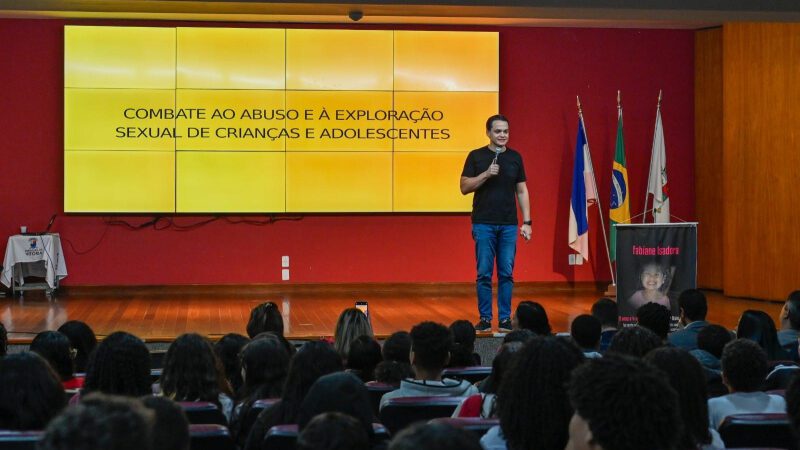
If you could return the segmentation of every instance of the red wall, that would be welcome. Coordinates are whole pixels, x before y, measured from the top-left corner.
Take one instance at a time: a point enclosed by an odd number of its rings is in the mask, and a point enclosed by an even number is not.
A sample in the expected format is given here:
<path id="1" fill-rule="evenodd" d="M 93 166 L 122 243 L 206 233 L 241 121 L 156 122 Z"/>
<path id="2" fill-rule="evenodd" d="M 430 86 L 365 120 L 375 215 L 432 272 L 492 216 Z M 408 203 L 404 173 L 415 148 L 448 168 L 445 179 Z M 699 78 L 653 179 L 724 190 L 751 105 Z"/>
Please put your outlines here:
<path id="1" fill-rule="evenodd" d="M 295 221 L 281 221 L 261 226 L 232 222 L 242 218 L 232 217 L 184 231 L 175 228 L 134 230 L 108 223 L 120 219 L 134 224 L 147 222 L 151 217 L 63 216 L 63 25 L 90 22 L 0 19 L 0 122 L 0 236 L 15 234 L 23 224 L 30 229 L 43 228 L 53 213 L 60 213 L 53 228 L 62 235 L 69 274 L 64 285 L 240 284 L 280 282 L 280 255 L 291 255 L 291 283 L 332 282 L 436 282 L 474 280 L 474 257 L 468 215 L 309 215 Z M 532 205 L 534 239 L 517 247 L 516 281 L 610 280 L 596 209 L 590 212 L 592 263 L 579 267 L 567 266 L 567 224 L 571 174 L 577 122 L 575 96 L 580 94 L 603 207 L 608 208 L 610 171 L 616 130 L 616 90 L 622 90 L 625 113 L 626 146 L 634 215 L 642 212 L 658 90 L 664 89 L 663 113 L 673 214 L 688 221 L 695 218 L 694 198 L 693 31 L 678 30 L 584 29 L 572 28 L 480 28 L 500 32 L 501 111 L 511 119 L 511 146 L 521 151 L 525 162 Z M 191 225 L 209 217 L 181 216 L 171 219 L 175 224 Z M 460 174 L 452 174 L 454 190 Z M 148 23 L 155 27 L 178 23 Z"/>

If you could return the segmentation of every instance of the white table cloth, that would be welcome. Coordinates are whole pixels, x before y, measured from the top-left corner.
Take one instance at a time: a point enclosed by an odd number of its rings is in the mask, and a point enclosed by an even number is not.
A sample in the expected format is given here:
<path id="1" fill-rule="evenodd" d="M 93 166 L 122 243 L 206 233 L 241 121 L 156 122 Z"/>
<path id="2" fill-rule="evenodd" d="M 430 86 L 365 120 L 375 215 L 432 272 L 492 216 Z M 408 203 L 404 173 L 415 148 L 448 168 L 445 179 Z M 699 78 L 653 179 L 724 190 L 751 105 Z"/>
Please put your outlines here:
<path id="1" fill-rule="evenodd" d="M 51 289 L 56 289 L 58 281 L 68 276 L 59 234 L 53 233 L 38 236 L 26 235 L 18 235 L 10 236 L 7 243 L 0 282 L 10 288 L 13 280 L 18 285 L 23 285 L 25 276 L 36 276 L 44 278 Z"/>

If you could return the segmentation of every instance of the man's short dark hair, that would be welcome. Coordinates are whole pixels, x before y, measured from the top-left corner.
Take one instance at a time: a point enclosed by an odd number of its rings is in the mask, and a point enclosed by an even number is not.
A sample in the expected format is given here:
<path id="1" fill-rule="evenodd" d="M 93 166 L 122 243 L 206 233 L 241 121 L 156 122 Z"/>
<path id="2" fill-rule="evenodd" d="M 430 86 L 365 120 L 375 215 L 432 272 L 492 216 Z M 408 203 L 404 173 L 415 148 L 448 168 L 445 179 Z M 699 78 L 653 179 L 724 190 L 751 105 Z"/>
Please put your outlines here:
<path id="1" fill-rule="evenodd" d="M 388 450 L 480 450 L 481 446 L 476 435 L 464 429 L 457 428 L 448 424 L 433 422 L 429 423 L 422 423 L 406 428 L 394 437 L 389 445 Z"/>
<path id="2" fill-rule="evenodd" d="M 602 326 L 611 326 L 615 327 L 618 326 L 619 316 L 617 303 L 611 299 L 606 297 L 604 297 L 599 299 L 592 305 L 591 314 L 599 320 L 600 320 Z"/>
<path id="3" fill-rule="evenodd" d="M 410 334 L 406 331 L 399 331 L 390 335 L 384 342 L 382 350 L 383 359 L 386 361 L 395 361 L 410 364 L 409 357 L 411 346 L 411 339 Z"/>
<path id="4" fill-rule="evenodd" d="M 641 326 L 625 327 L 616 333 L 612 339 L 607 352 L 612 353 L 623 354 L 640 358 L 652 350 L 659 347 L 663 344 L 663 340 L 650 330 Z"/>
<path id="5" fill-rule="evenodd" d="M 369 450 L 369 439 L 361 423 L 351 416 L 340 412 L 325 412 L 314 417 L 299 434 L 296 446 L 297 450 Z"/>
<path id="6" fill-rule="evenodd" d="M 600 342 L 601 332 L 601 323 L 597 318 L 591 315 L 583 314 L 575 318 L 572 323 L 570 332 L 572 337 L 581 349 L 593 349 L 597 348 Z"/>
<path id="7" fill-rule="evenodd" d="M 636 313 L 639 325 L 649 329 L 662 339 L 666 339 L 670 329 L 671 313 L 667 307 L 653 302 L 650 302 L 640 307 Z"/>
<path id="8" fill-rule="evenodd" d="M 721 358 L 725 345 L 733 339 L 732 333 L 724 327 L 716 324 L 711 324 L 701 329 L 697 336 L 697 343 L 698 349 L 703 350 L 711 354 L 717 358 Z"/>
<path id="9" fill-rule="evenodd" d="M 690 321 L 698 321 L 705 320 L 707 313 L 707 301 L 703 292 L 697 289 L 687 289 L 680 293 L 678 300 L 679 307 L 683 310 L 685 317 Z"/>
<path id="10" fill-rule="evenodd" d="M 451 347 L 453 343 L 453 338 L 448 328 L 441 324 L 429 321 L 426 321 L 414 326 L 410 332 L 412 344 L 411 348 L 415 355 L 415 359 L 412 364 L 424 369 L 433 370 L 440 370 L 446 365 Z"/>
<path id="11" fill-rule="evenodd" d="M 665 450 L 675 448 L 681 433 L 682 424 L 679 409 L 678 396 L 662 372 L 641 360 L 621 355 L 610 355 L 592 360 L 574 370 L 569 386 L 569 395 L 576 414 L 587 422 L 595 441 L 605 450 L 633 450 L 644 449 Z"/>
<path id="12" fill-rule="evenodd" d="M 486 132 L 491 131 L 494 122 L 497 121 L 503 121 L 507 123 L 509 123 L 509 121 L 505 116 L 500 114 L 496 114 L 488 118 L 486 122 Z"/>
<path id="13" fill-rule="evenodd" d="M 789 294 L 786 301 L 786 306 L 788 314 L 788 318 L 790 323 L 791 328 L 795 330 L 800 330 L 800 290 L 796 290 Z"/>
<path id="14" fill-rule="evenodd" d="M 756 343 L 748 339 L 741 338 L 729 342 L 724 348 L 721 359 L 722 371 L 724 377 L 727 381 L 728 386 L 735 392 L 752 392 L 758 390 L 768 373 L 768 364 L 766 352 Z"/>

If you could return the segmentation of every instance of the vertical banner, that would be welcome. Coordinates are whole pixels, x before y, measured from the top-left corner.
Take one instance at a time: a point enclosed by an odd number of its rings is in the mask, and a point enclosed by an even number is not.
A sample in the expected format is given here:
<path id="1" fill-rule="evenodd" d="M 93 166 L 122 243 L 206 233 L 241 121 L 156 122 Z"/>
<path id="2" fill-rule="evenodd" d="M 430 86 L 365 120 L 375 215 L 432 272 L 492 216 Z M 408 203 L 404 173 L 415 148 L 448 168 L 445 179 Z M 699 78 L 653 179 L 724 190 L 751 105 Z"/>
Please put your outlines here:
<path id="1" fill-rule="evenodd" d="M 677 327 L 679 316 L 678 296 L 684 290 L 696 287 L 697 269 L 697 223 L 675 223 L 671 224 L 615 224 L 617 231 L 616 253 L 617 259 L 617 297 L 621 326 L 632 326 L 637 323 L 636 312 L 639 307 L 651 301 L 669 307 L 672 317 L 672 330 Z"/>

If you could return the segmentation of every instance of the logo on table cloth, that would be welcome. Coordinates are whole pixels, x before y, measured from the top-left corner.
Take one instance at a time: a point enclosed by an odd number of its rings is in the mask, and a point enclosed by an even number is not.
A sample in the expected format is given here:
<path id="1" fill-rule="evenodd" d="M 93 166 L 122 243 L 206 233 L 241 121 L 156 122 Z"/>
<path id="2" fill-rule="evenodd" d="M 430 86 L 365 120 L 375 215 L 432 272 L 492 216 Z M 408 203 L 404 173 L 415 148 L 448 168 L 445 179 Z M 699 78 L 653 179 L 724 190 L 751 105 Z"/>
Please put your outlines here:
<path id="1" fill-rule="evenodd" d="M 37 241 L 35 238 L 31 238 L 27 241 L 29 241 L 30 249 L 36 249 L 37 245 Z"/>
<path id="2" fill-rule="evenodd" d="M 25 255 L 29 257 L 37 257 L 43 255 L 43 249 L 38 246 L 38 238 L 28 238 L 29 248 L 25 249 Z"/>

